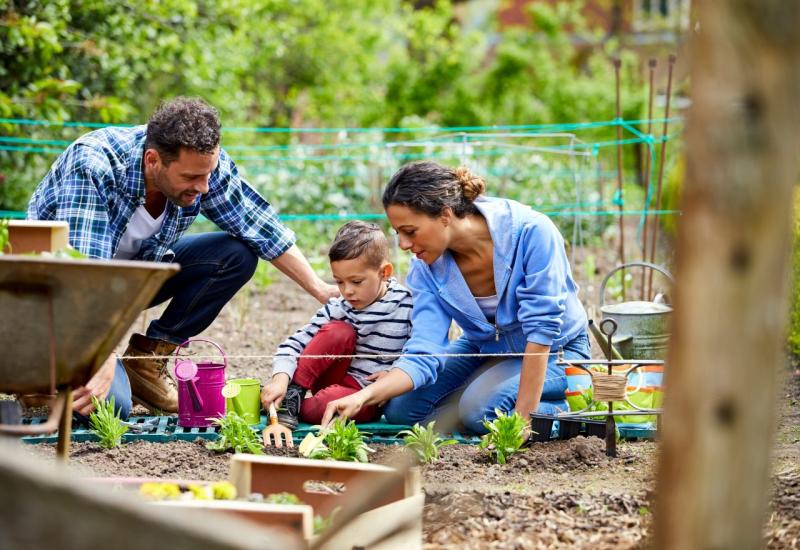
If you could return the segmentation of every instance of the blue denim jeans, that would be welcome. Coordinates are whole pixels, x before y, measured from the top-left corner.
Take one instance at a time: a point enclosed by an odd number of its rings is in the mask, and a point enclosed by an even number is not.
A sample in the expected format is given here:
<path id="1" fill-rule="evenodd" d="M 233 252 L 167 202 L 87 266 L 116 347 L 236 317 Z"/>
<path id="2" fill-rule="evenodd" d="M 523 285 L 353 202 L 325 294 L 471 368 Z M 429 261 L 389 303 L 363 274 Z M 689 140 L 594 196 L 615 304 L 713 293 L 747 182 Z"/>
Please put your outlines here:
<path id="1" fill-rule="evenodd" d="M 256 268 L 258 257 L 245 243 L 226 233 L 204 233 L 183 237 L 172 247 L 175 254 L 174 262 L 180 264 L 181 270 L 164 284 L 150 304 L 152 307 L 172 299 L 160 318 L 151 322 L 147 330 L 147 336 L 179 344 L 205 330 L 216 318 L 223 307 L 252 276 Z M 119 360 L 109 396 L 114 395 L 116 408 L 124 419 L 128 417 L 131 407 L 131 390 L 127 375 Z"/>
<path id="2" fill-rule="evenodd" d="M 518 393 L 522 356 L 496 361 L 488 361 L 479 357 L 449 357 L 435 383 L 429 386 L 419 388 L 390 400 L 383 411 L 388 422 L 400 424 L 411 424 L 425 422 L 441 414 L 446 407 L 457 406 L 459 418 L 464 427 L 471 432 L 481 434 L 487 432 L 482 423 L 484 419 L 492 420 L 496 417 L 495 408 L 508 413 L 513 411 Z M 567 385 L 564 367 L 556 364 L 557 356 L 551 355 L 548 360 L 546 374 L 538 412 L 548 414 L 569 410 L 565 397 Z M 587 332 L 584 332 L 563 346 L 564 357 L 568 359 L 590 359 L 591 353 Z M 462 338 L 452 343 L 448 349 L 448 354 L 475 353 L 474 345 Z M 554 353 L 560 350 L 552 349 Z"/>

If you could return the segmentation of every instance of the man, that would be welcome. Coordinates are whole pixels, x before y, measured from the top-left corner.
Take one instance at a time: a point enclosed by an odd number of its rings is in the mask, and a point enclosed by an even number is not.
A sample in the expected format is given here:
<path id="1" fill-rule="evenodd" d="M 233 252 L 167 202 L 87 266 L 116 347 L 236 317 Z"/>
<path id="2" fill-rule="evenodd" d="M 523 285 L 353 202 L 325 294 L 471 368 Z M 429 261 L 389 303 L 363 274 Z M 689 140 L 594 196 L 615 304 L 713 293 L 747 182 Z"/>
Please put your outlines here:
<path id="1" fill-rule="evenodd" d="M 233 161 L 220 146 L 220 124 L 217 111 L 200 99 L 178 98 L 161 104 L 146 125 L 130 128 L 106 128 L 88 133 L 71 144 L 50 169 L 33 194 L 27 211 L 30 219 L 68 221 L 71 246 L 93 258 L 178 262 L 182 270 L 163 285 L 150 306 L 172 299 L 160 318 L 150 323 L 145 334 L 133 334 L 121 363 L 112 356 L 85 386 L 74 391 L 74 411 L 85 416 L 92 410 L 91 397 L 105 398 L 113 394 L 120 413 L 127 418 L 132 400 L 152 410 L 177 411 L 177 391 L 167 371 L 167 360 L 156 357 L 170 355 L 180 343 L 208 328 L 222 308 L 253 275 L 259 257 L 269 261 L 323 304 L 339 290 L 318 278 L 296 245 L 294 233 L 282 225 L 271 205 L 240 177 Z M 201 213 L 225 232 L 181 236 Z"/>

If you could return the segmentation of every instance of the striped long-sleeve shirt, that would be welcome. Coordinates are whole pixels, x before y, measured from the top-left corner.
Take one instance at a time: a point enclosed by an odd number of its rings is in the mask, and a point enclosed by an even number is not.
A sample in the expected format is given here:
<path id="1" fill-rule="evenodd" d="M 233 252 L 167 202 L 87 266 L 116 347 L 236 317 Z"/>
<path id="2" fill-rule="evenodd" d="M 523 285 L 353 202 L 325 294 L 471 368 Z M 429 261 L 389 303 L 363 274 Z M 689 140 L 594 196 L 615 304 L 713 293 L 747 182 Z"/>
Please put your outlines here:
<path id="1" fill-rule="evenodd" d="M 356 332 L 356 343 L 355 354 L 372 355 L 400 354 L 411 332 L 411 322 L 412 300 L 410 291 L 391 277 L 385 295 L 366 308 L 359 310 L 355 309 L 343 298 L 332 299 L 316 313 L 309 323 L 297 331 L 279 346 L 273 362 L 273 374 L 285 373 L 291 378 L 296 370 L 298 358 L 311 340 L 326 323 L 333 321 L 345 321 L 352 325 Z M 371 374 L 390 369 L 396 357 L 385 358 L 354 358 L 347 372 L 363 387 L 372 382 L 365 379 Z"/>

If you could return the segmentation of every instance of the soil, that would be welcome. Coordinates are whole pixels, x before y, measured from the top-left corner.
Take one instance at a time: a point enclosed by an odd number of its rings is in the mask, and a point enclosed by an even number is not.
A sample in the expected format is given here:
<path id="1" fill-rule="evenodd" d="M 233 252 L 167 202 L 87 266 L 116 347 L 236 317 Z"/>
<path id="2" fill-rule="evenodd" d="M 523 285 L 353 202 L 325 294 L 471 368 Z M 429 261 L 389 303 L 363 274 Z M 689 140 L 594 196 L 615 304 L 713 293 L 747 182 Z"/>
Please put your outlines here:
<path id="1" fill-rule="evenodd" d="M 424 511 L 424 548 L 592 548 L 636 548 L 645 546 L 651 527 L 657 444 L 650 441 L 619 443 L 619 458 L 606 458 L 601 439 L 579 437 L 572 440 L 533 444 L 510 458 L 507 465 L 495 465 L 477 446 L 459 445 L 443 447 L 439 463 L 422 467 L 426 503 Z M 272 370 L 269 357 L 238 357 L 271 355 L 279 342 L 311 317 L 318 304 L 290 283 L 279 281 L 262 293 L 245 289 L 225 308 L 218 319 L 202 336 L 220 343 L 230 356 L 227 377 L 254 376 L 265 380 Z M 93 443 L 76 443 L 72 445 L 71 465 L 86 476 L 136 476 L 211 480 L 227 478 L 229 455 L 210 452 L 200 440 L 165 443 L 133 442 L 108 452 Z M 794 365 L 787 368 L 787 381 L 780 400 L 780 414 L 773 455 L 774 493 L 763 539 L 767 548 L 796 548 L 800 535 L 800 380 L 793 375 Z M 370 457 L 371 462 L 391 464 L 403 450 L 398 446 L 375 445 L 376 452 Z M 25 446 L 30 454 L 54 457 L 53 444 Z M 140 333 L 159 311 L 153 310 L 143 313 L 132 329 Z M 296 449 L 267 449 L 272 454 L 296 457 Z M 596 293 L 591 282 L 580 281 L 591 302 Z M 197 347 L 194 353 L 208 353 L 213 349 Z"/>

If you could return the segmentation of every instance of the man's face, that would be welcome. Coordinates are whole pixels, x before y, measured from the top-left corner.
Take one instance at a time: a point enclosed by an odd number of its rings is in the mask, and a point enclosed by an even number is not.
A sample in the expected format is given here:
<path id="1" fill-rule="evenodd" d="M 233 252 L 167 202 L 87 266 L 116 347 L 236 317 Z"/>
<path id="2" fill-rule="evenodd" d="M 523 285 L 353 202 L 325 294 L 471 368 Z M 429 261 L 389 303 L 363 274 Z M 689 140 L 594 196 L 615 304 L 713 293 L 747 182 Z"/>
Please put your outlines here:
<path id="1" fill-rule="evenodd" d="M 213 153 L 205 154 L 186 148 L 182 148 L 177 159 L 165 166 L 156 150 L 148 149 L 145 153 L 145 167 L 150 170 L 154 187 L 172 202 L 181 207 L 187 207 L 192 205 L 200 195 L 208 192 L 210 175 L 216 167 L 219 159 L 219 146 Z"/>

